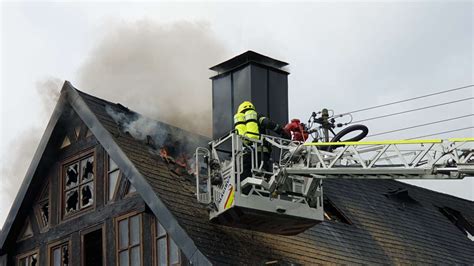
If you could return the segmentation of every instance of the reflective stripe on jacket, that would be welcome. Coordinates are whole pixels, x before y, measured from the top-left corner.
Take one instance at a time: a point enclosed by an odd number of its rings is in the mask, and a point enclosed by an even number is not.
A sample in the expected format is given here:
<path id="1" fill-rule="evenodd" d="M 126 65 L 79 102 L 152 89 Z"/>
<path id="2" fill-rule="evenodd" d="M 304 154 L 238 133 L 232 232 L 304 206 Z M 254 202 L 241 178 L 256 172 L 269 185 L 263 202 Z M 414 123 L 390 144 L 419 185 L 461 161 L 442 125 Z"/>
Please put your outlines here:
<path id="1" fill-rule="evenodd" d="M 251 109 L 245 111 L 244 116 L 245 114 L 246 131 L 245 136 L 248 138 L 256 139 L 260 139 L 259 125 L 258 120 L 258 115 L 256 111 Z"/>
<path id="2" fill-rule="evenodd" d="M 234 116 L 234 128 L 237 132 L 238 135 L 244 136 L 246 132 L 246 128 L 245 115 L 242 113 L 236 113 Z"/>

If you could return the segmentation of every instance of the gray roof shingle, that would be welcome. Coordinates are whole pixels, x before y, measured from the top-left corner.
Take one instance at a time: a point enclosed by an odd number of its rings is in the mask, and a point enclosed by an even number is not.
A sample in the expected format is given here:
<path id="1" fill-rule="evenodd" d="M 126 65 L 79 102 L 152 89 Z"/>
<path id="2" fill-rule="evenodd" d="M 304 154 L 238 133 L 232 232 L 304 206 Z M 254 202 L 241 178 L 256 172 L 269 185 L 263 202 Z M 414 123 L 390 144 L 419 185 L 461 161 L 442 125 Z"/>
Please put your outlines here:
<path id="1" fill-rule="evenodd" d="M 474 225 L 474 203 L 469 201 L 392 180 L 328 180 L 324 182 L 325 195 L 351 220 L 351 225 L 329 221 L 317 225 L 303 233 L 296 236 L 280 236 L 221 226 L 209 223 L 207 209 L 196 201 L 194 194 L 194 184 L 188 179 L 173 172 L 171 166 L 159 157 L 151 154 L 147 145 L 126 134 L 120 132 L 115 121 L 104 111 L 107 105 L 117 108 L 115 104 L 103 100 L 80 92 L 85 101 L 100 121 L 113 136 L 115 141 L 147 180 L 194 242 L 200 251 L 216 264 L 260 264 L 272 260 L 277 260 L 301 264 L 330 263 L 399 263 L 474 264 L 474 242 L 470 240 L 439 211 L 437 207 L 449 207 L 460 212 L 470 223 Z M 386 196 L 387 192 L 402 188 L 408 190 L 408 195 L 417 202 L 411 204 L 405 204 Z"/>

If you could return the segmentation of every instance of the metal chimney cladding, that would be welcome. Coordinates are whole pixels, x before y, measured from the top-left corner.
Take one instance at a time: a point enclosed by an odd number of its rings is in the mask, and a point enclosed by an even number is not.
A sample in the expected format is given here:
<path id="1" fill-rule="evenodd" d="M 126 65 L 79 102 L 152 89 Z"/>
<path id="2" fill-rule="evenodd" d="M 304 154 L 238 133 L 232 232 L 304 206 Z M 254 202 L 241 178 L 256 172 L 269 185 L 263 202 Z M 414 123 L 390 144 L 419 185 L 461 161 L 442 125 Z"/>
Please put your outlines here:
<path id="1" fill-rule="evenodd" d="M 213 139 L 219 138 L 229 133 L 233 128 L 233 116 L 240 103 L 246 100 L 250 100 L 256 107 L 258 113 L 269 117 L 276 122 L 285 125 L 288 121 L 288 72 L 281 69 L 289 64 L 252 51 L 248 51 L 210 68 L 219 73 L 211 78 L 212 82 L 213 112 Z"/>

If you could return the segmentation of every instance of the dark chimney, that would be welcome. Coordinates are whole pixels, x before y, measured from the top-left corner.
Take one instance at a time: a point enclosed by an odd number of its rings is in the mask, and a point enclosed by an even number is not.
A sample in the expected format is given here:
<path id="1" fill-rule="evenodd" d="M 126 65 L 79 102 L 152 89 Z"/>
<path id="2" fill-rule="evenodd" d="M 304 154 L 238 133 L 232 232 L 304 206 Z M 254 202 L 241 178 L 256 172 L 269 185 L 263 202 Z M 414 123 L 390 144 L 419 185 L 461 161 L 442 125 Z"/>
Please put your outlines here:
<path id="1" fill-rule="evenodd" d="M 257 53 L 252 51 L 248 51 L 244 53 L 210 68 L 219 73 L 215 76 L 211 77 L 212 81 L 213 103 L 213 139 L 219 138 L 229 133 L 233 128 L 233 116 L 241 102 L 249 99 L 255 106 L 259 114 L 266 116 L 278 123 L 285 125 L 288 121 L 288 73 L 281 68 L 289 64 Z"/>

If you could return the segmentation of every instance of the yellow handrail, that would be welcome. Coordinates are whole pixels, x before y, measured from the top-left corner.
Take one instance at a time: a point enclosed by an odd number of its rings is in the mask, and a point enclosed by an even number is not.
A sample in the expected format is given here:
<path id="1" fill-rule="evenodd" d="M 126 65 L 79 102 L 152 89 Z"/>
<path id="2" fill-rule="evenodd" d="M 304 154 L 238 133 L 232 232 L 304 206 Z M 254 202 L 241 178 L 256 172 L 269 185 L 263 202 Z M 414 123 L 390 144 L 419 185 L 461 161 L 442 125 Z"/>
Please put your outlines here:
<path id="1" fill-rule="evenodd" d="M 451 142 L 473 142 L 474 140 L 474 138 L 449 138 L 451 139 L 447 139 Z"/>
<path id="2" fill-rule="evenodd" d="M 355 146 L 360 145 L 379 145 L 400 144 L 417 144 L 438 143 L 442 143 L 442 139 L 430 139 L 426 140 L 391 140 L 369 141 L 364 141 L 356 142 L 358 141 L 344 142 L 315 142 L 305 143 L 302 145 L 307 146 L 320 146 L 347 145 L 351 145 Z"/>

